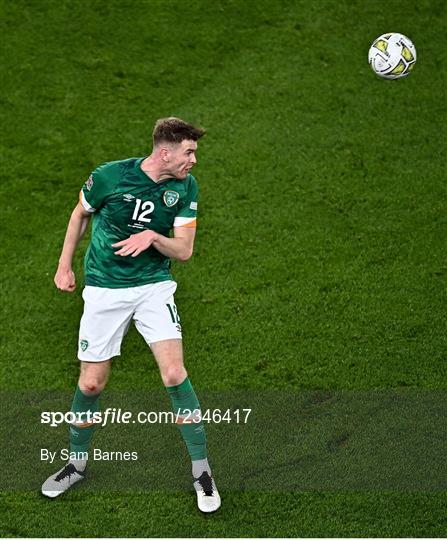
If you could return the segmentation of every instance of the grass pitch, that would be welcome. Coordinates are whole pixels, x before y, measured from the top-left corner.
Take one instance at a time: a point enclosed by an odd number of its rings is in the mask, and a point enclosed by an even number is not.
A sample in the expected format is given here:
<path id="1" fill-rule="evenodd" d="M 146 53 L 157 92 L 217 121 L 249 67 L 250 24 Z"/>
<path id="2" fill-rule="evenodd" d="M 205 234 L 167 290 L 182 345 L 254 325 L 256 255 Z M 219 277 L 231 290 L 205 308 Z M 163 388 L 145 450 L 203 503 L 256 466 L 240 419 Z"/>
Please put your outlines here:
<path id="1" fill-rule="evenodd" d="M 446 22 L 444 2 L 432 0 L 388 3 L 385 10 L 375 2 L 323 1 L 194 2 L 2 0 L 2 251 L 5 263 L 1 275 L 3 296 L 1 390 L 73 391 L 79 367 L 75 356 L 81 300 L 83 243 L 75 262 L 79 290 L 71 296 L 55 291 L 52 281 L 68 219 L 81 185 L 99 162 L 149 154 L 151 128 L 158 117 L 176 115 L 207 128 L 195 173 L 201 189 L 195 257 L 186 265 L 176 264 L 174 270 L 179 286 L 177 298 L 184 328 L 187 369 L 197 390 L 297 390 L 447 389 L 445 314 L 446 298 L 445 213 L 446 84 L 443 28 Z M 214 516 L 199 516 L 192 493 L 159 492 L 89 492 L 88 483 L 57 501 L 42 500 L 35 484 L 25 490 L 1 493 L 1 534 L 12 536 L 443 536 L 447 527 L 442 511 L 446 492 L 358 491 L 231 491 L 224 493 L 222 510 Z M 407 34 L 417 47 L 418 61 L 413 74 L 401 81 L 377 80 L 367 64 L 367 51 L 374 38 L 388 30 Z M 156 367 L 136 331 L 129 332 L 122 356 L 115 360 L 109 389 L 163 390 Z M 28 448 L 30 466 L 39 459 L 32 439 Z M 3 426 L 5 453 L 9 453 L 10 427 Z"/>

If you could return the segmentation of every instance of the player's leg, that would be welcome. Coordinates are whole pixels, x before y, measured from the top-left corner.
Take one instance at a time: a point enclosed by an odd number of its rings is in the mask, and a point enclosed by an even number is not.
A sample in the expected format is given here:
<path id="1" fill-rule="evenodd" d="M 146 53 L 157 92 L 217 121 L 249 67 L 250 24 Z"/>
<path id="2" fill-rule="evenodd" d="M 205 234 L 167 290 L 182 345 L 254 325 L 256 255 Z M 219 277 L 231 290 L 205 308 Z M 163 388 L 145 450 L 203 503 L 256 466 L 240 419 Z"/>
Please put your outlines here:
<path id="1" fill-rule="evenodd" d="M 77 387 L 72 401 L 71 412 L 76 413 L 77 420 L 71 424 L 69 432 L 70 448 L 70 455 L 68 463 L 60 470 L 45 481 L 42 487 L 42 493 L 46 496 L 52 498 L 56 497 L 84 478 L 87 464 L 89 450 L 95 428 L 95 424 L 92 418 L 94 413 L 99 411 L 99 397 L 106 384 L 109 375 L 111 362 L 109 360 L 96 363 L 81 361 L 80 374 Z"/>
<path id="2" fill-rule="evenodd" d="M 184 441 L 187 447 L 192 463 L 192 472 L 200 510 L 204 512 L 215 512 L 220 506 L 220 497 L 213 479 L 207 456 L 206 438 L 203 422 L 200 417 L 200 405 L 183 363 L 182 341 L 177 339 L 154 342 L 150 345 L 160 370 L 162 380 L 171 399 L 174 413 Z"/>
<path id="3" fill-rule="evenodd" d="M 70 428 L 70 461 L 76 468 L 79 472 L 84 472 L 87 464 L 87 458 L 95 427 L 95 423 L 93 420 L 94 413 L 99 411 L 99 397 L 107 382 L 109 376 L 111 361 L 107 360 L 99 362 L 91 362 L 81 361 L 81 367 L 78 385 L 75 392 L 72 403 L 71 412 L 75 413 L 79 420 L 73 423 Z"/>
<path id="4" fill-rule="evenodd" d="M 162 380 L 170 397 L 175 414 L 178 419 L 178 425 L 192 461 L 192 468 L 195 488 L 197 493 L 199 508 L 205 512 L 212 512 L 218 509 L 220 505 L 220 498 L 211 474 L 211 470 L 208 462 L 205 432 L 203 423 L 200 417 L 200 405 L 184 366 L 180 321 L 173 297 L 176 287 L 175 282 L 163 282 L 147 288 L 146 300 L 142 300 L 135 313 L 134 317 L 136 326 L 151 348 L 159 367 Z"/>
<path id="5" fill-rule="evenodd" d="M 70 427 L 70 460 L 62 469 L 48 478 L 42 487 L 42 493 L 49 497 L 56 497 L 65 491 L 78 481 L 83 479 L 88 457 L 88 452 L 92 439 L 95 425 L 91 418 L 95 412 L 99 411 L 99 397 L 106 384 L 110 370 L 110 358 L 120 354 L 121 343 L 124 335 L 127 331 L 133 312 L 132 302 L 127 302 L 125 290 L 118 289 L 114 290 L 94 287 L 86 287 L 83 294 L 84 302 L 84 312 L 80 323 L 78 357 L 81 361 L 81 366 L 79 380 L 72 402 L 71 411 L 77 415 L 77 419 Z"/>

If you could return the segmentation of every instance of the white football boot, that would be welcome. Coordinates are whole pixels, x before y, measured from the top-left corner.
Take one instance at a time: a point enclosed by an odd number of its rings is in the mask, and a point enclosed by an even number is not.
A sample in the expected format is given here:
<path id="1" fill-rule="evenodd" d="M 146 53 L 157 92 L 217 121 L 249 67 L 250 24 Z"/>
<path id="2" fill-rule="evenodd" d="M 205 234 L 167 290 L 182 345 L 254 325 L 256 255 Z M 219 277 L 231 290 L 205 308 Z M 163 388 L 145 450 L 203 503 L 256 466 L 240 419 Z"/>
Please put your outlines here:
<path id="1" fill-rule="evenodd" d="M 205 470 L 198 479 L 194 479 L 194 487 L 196 491 L 198 507 L 203 513 L 211 513 L 217 511 L 221 504 L 221 500 L 213 478 Z"/>
<path id="2" fill-rule="evenodd" d="M 73 485 L 85 477 L 85 473 L 77 470 L 72 463 L 67 463 L 62 469 L 48 478 L 43 484 L 41 490 L 42 494 L 53 499 L 66 491 Z"/>

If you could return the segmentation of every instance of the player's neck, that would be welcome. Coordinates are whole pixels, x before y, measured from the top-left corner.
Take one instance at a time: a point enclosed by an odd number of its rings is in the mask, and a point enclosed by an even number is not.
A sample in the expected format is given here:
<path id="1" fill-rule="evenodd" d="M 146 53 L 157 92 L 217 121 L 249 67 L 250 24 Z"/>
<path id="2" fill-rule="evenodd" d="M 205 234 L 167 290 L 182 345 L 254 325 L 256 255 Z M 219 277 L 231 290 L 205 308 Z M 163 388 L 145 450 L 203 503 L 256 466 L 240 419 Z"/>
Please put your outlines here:
<path id="1" fill-rule="evenodd" d="M 140 167 L 143 172 L 152 180 L 155 182 L 160 182 L 167 179 L 172 178 L 172 174 L 166 171 L 165 167 L 163 163 L 158 163 L 158 160 L 152 155 L 150 155 L 141 162 Z"/>

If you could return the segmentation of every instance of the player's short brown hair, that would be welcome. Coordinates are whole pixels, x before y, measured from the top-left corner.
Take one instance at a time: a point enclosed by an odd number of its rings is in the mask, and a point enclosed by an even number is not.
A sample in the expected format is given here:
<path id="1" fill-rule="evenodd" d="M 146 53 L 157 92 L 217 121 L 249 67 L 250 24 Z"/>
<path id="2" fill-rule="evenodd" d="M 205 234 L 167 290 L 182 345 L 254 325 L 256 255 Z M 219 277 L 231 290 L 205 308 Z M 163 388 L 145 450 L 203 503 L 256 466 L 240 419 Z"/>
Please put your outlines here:
<path id="1" fill-rule="evenodd" d="M 205 131 L 204 129 L 196 127 L 176 117 L 169 117 L 157 120 L 153 132 L 153 145 L 156 146 L 162 142 L 169 143 L 180 143 L 184 140 L 191 140 L 196 141 L 204 135 Z"/>

